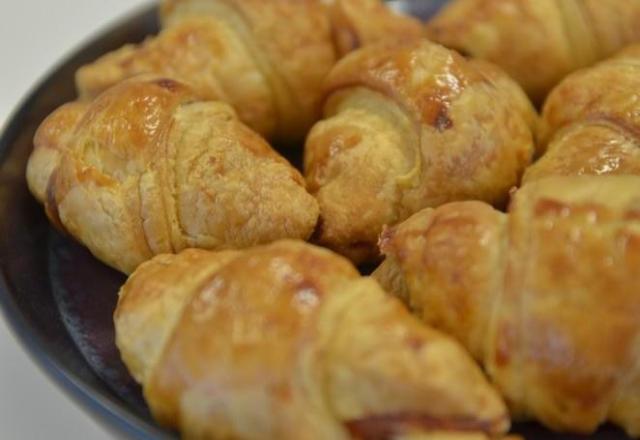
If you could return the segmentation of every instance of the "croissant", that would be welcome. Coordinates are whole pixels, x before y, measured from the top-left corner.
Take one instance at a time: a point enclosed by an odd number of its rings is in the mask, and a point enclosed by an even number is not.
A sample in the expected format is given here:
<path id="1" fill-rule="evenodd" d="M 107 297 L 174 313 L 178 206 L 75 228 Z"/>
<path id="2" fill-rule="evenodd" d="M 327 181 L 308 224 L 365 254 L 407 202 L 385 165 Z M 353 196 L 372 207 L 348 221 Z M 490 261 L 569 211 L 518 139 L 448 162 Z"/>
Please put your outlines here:
<path id="1" fill-rule="evenodd" d="M 179 428 L 185 438 L 284 439 L 483 439 L 500 437 L 509 427 L 506 407 L 468 354 L 450 338 L 421 324 L 370 278 L 361 278 L 355 268 L 346 260 L 326 250 L 301 242 L 286 240 L 244 251 L 211 252 L 188 249 L 177 255 L 160 255 L 140 266 L 121 289 L 114 317 L 117 345 L 131 373 L 143 386 L 144 394 L 154 416 L 165 426 Z"/>
<path id="2" fill-rule="evenodd" d="M 239 122 L 233 110 L 225 103 L 200 100 L 187 86 L 169 79 L 142 77 L 129 80 L 113 87 L 90 103 L 73 103 L 62 106 L 43 122 L 35 137 L 35 147 L 27 165 L 27 180 L 36 198 L 45 203 L 47 212 L 52 221 L 88 247 L 96 257 L 113 267 L 127 273 L 156 254 L 174 252 L 190 247 L 217 249 L 244 247 L 285 238 L 308 238 L 314 229 L 318 215 L 317 203 L 305 190 L 303 177 L 258 135 Z"/>
<path id="3" fill-rule="evenodd" d="M 518 183 L 521 173 L 530 161 L 534 149 L 531 126 L 537 118 L 532 106 L 518 86 L 497 68 L 484 62 L 468 61 L 454 52 L 424 40 L 400 44 L 378 44 L 357 50 L 340 61 L 330 73 L 326 82 L 325 119 L 314 125 L 307 139 L 304 164 L 308 189 L 316 196 L 320 206 L 321 218 L 315 237 L 318 242 L 348 256 L 357 262 L 375 259 L 378 255 L 376 243 L 383 226 L 401 221 L 422 208 L 460 199 L 478 199 L 497 204 L 505 201 L 509 189 Z"/>
<path id="4" fill-rule="evenodd" d="M 544 106 L 539 133 L 541 146 L 547 148 L 543 157 L 525 172 L 523 183 L 554 175 L 567 175 L 640 174 L 640 104 L 637 91 L 640 87 L 640 45 L 634 45 L 622 51 L 614 57 L 595 66 L 576 72 L 569 76 L 553 90 Z"/>
<path id="5" fill-rule="evenodd" d="M 416 37 L 424 32 L 418 20 L 394 14 L 378 0 L 335 0 L 328 6 L 321 0 L 164 0 L 161 6 L 162 30 L 159 35 L 139 45 L 128 45 L 104 56 L 79 70 L 76 76 L 77 87 L 82 98 L 90 98 L 123 79 L 141 73 L 151 73 L 176 79 L 191 85 L 203 98 L 225 101 L 235 108 L 241 120 L 269 139 L 290 143 L 301 139 L 318 116 L 318 103 L 322 81 L 338 56 L 356 46 L 393 35 L 397 38 Z"/>
<path id="6" fill-rule="evenodd" d="M 426 35 L 432 40 L 470 55 L 488 60 L 497 64 L 518 81 L 533 100 L 540 105 L 549 91 L 568 73 L 607 57 L 627 44 L 640 41 L 640 2 L 633 0 L 452 0 L 428 22 Z"/>
<path id="7" fill-rule="evenodd" d="M 402 297 L 423 321 L 456 337 L 484 367 L 491 380 L 505 397 L 515 418 L 536 418 L 551 429 L 588 433 L 607 420 L 621 426 L 633 437 L 640 437 L 640 277 L 640 176 L 570 176 L 549 178 L 529 183 L 516 192 L 508 214 L 504 214 L 481 202 L 460 202 L 421 211 L 402 224 L 386 230 L 381 239 L 381 248 L 387 258 L 373 275 L 383 286 Z"/>

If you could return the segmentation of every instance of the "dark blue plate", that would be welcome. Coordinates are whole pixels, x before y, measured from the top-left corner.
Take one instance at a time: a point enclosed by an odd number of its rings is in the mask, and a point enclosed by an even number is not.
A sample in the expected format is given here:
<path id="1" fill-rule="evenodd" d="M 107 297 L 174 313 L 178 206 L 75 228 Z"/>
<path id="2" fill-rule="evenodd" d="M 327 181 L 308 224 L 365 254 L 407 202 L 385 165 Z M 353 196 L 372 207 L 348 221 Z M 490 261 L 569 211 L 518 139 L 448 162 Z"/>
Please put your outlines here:
<path id="1" fill-rule="evenodd" d="M 42 369 L 80 404 L 112 431 L 121 436 L 139 439 L 174 439 L 176 435 L 157 426 L 151 418 L 140 391 L 120 360 L 114 341 L 112 315 L 116 302 L 116 292 L 124 280 L 123 276 L 98 262 L 82 247 L 57 233 L 50 227 L 42 209 L 28 192 L 25 180 L 25 164 L 32 147 L 32 139 L 37 126 L 56 107 L 75 98 L 73 76 L 78 67 L 126 43 L 139 41 L 158 30 L 155 9 L 150 9 L 129 18 L 96 39 L 61 64 L 43 80 L 20 106 L 8 123 L 0 139 L 0 305 L 15 334 Z M 397 8 L 423 17 L 432 14 L 443 0 L 396 0 L 390 2 Z M 581 437 L 552 434 L 535 424 L 516 425 L 515 430 L 530 439 L 575 439 Z M 627 438 L 619 430 L 607 427 L 594 438 L 610 440 Z"/>

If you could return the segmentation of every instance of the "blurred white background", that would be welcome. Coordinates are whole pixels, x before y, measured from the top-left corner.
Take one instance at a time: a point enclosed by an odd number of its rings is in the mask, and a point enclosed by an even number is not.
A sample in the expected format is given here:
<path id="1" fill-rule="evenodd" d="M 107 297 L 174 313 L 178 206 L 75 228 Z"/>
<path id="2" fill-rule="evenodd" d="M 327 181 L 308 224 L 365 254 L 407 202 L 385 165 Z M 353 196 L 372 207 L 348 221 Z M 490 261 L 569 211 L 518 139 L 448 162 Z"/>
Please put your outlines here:
<path id="1" fill-rule="evenodd" d="M 0 0 L 0 59 L 2 63 L 0 74 L 0 127 L 4 126 L 11 112 L 35 83 L 62 58 L 78 47 L 89 37 L 93 36 L 120 17 L 151 2 L 148 0 Z M 15 440 L 65 439 L 99 440 L 112 437 L 92 420 L 39 371 L 19 346 L 3 321 L 0 317 L 0 439 Z"/>

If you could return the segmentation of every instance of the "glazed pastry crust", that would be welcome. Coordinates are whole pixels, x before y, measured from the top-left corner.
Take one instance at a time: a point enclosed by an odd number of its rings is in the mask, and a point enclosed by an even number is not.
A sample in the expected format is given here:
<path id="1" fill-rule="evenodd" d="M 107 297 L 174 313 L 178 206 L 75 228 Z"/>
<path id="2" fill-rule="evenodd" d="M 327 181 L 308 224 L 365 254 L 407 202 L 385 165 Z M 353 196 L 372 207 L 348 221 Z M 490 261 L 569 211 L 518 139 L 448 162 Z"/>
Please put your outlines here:
<path id="1" fill-rule="evenodd" d="M 518 183 L 521 174 L 533 154 L 532 124 L 536 121 L 535 112 L 514 83 L 495 67 L 487 67 L 486 63 L 469 62 L 454 52 L 422 40 L 400 45 L 375 45 L 354 52 L 337 64 L 326 81 L 327 96 L 324 119 L 314 126 L 308 137 L 305 152 L 305 172 L 309 190 L 317 197 L 321 211 L 321 223 L 317 235 L 318 242 L 348 256 L 355 261 L 370 260 L 376 257 L 375 243 L 384 225 L 397 223 L 420 209 L 455 200 L 478 199 L 497 204 L 503 203 L 510 188 Z"/>
<path id="2" fill-rule="evenodd" d="M 640 263 L 640 178 L 632 176 L 582 177 L 549 178 L 530 183 L 517 192 L 507 216 L 477 202 L 462 202 L 420 212 L 404 223 L 385 232 L 381 245 L 388 259 L 374 276 L 389 288 L 394 288 L 387 280 L 394 279 L 397 285 L 402 284 L 411 306 L 425 321 L 456 336 L 484 366 L 518 418 L 534 418 L 555 430 L 590 433 L 607 420 L 620 425 L 632 436 L 640 436 L 640 415 L 638 408 L 640 361 L 638 354 L 640 335 L 637 268 Z"/>
<path id="3" fill-rule="evenodd" d="M 67 144 L 74 131 L 70 127 L 76 127 L 87 110 L 88 104 L 81 102 L 70 102 L 58 108 L 43 121 L 36 132 L 34 139 L 35 147 L 27 164 L 26 177 L 29 189 L 39 202 L 44 203 L 47 196 L 46 192 L 50 177 L 57 166 L 65 149 L 63 145 Z"/>
<path id="4" fill-rule="evenodd" d="M 576 72 L 565 79 L 553 90 L 545 104 L 541 120 L 540 143 L 543 148 L 547 145 L 545 155 L 524 174 L 524 183 L 555 175 L 640 174 L 640 110 L 638 90 L 640 86 L 640 45 L 634 45 L 622 51 L 614 57 L 593 67 Z"/>
<path id="5" fill-rule="evenodd" d="M 116 344 L 119 348 L 121 356 L 133 377 L 140 383 L 145 383 L 148 379 L 148 373 L 161 355 L 161 349 L 180 317 L 182 310 L 190 299 L 190 291 L 195 289 L 208 279 L 212 273 L 237 256 L 238 251 L 222 251 L 214 253 L 198 249 L 188 249 L 180 253 L 178 258 L 175 254 L 162 254 L 141 265 L 139 269 L 130 276 L 127 282 L 127 295 L 120 299 L 114 318 L 118 325 Z M 167 285 L 181 284 L 181 289 L 167 289 Z"/>
<path id="6" fill-rule="evenodd" d="M 548 93 L 566 74 L 605 58 L 626 45 L 640 41 L 640 31 L 636 25 L 640 20 L 640 4 L 634 1 L 619 0 L 456 0 L 449 3 L 433 18 L 427 23 L 427 36 L 435 41 L 473 56 L 494 62 L 503 68 L 518 81 L 533 100 L 539 105 Z"/>
<path id="7" fill-rule="evenodd" d="M 161 5 L 162 32 L 139 45 L 128 45 L 104 56 L 79 70 L 76 76 L 77 89 L 82 97 L 91 98 L 119 81 L 140 73 L 151 73 L 172 78 L 189 84 L 204 98 L 225 101 L 235 108 L 241 120 L 269 139 L 286 144 L 299 142 L 319 115 L 322 81 L 336 60 L 338 51 L 345 52 L 358 45 L 385 38 L 388 32 L 403 29 L 400 35 L 422 35 L 422 28 L 415 20 L 394 14 L 376 0 L 336 0 L 330 7 L 318 0 L 164 0 Z M 350 35 L 351 41 L 339 43 L 337 35 Z M 354 12 L 360 6 L 365 7 L 358 15 Z"/>
<path id="8" fill-rule="evenodd" d="M 227 104 L 198 99 L 189 88 L 173 80 L 143 77 L 126 81 L 110 89 L 84 108 L 84 114 L 78 118 L 77 105 L 65 106 L 44 122 L 36 139 L 36 146 L 29 165 L 31 186 L 38 198 L 44 195 L 47 212 L 56 223 L 85 245 L 102 261 L 126 273 L 130 272 L 140 263 L 159 253 L 176 252 L 189 247 L 213 249 L 240 248 L 284 238 L 308 238 L 315 226 L 318 213 L 317 202 L 306 192 L 301 175 L 269 146 L 262 138 L 238 121 L 236 114 Z M 49 152 L 46 160 L 58 158 L 57 166 L 41 159 L 43 148 L 57 151 L 55 158 Z"/>
<path id="9" fill-rule="evenodd" d="M 505 407 L 466 353 L 449 338 L 420 324 L 393 298 L 385 294 L 373 280 L 361 277 L 350 263 L 328 251 L 299 242 L 285 241 L 233 254 L 223 254 L 195 251 L 159 256 L 141 266 L 123 287 L 114 317 L 118 344 L 126 364 L 142 383 L 146 398 L 155 416 L 166 425 L 179 428 L 187 438 L 299 439 L 392 438 L 495 438 L 509 429 Z"/>

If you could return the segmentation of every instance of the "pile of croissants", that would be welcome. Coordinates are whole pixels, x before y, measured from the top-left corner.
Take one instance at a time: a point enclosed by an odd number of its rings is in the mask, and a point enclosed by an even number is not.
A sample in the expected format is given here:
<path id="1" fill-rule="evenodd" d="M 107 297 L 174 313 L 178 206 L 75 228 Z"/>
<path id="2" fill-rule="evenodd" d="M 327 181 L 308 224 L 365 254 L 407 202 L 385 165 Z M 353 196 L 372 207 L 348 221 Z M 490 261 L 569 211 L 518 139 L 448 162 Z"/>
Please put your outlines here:
<path id="1" fill-rule="evenodd" d="M 155 419 L 190 439 L 329 439 L 406 440 L 500 439 L 507 435 L 512 420 L 536 420 L 552 430 L 589 434 L 608 421 L 640 438 L 640 45 L 640 0 L 451 0 L 427 24 L 396 12 L 379 0 L 165 0 L 160 5 L 162 31 L 139 44 L 122 47 L 79 69 L 76 76 L 78 99 L 55 110 L 39 127 L 26 171 L 29 187 L 55 226 L 86 246 L 99 260 L 131 276 L 121 290 L 114 316 L 116 339 L 123 361 L 140 384 Z M 305 144 L 301 172 L 284 157 L 299 157 Z M 376 268 L 369 277 L 357 271 L 363 264 Z"/>

